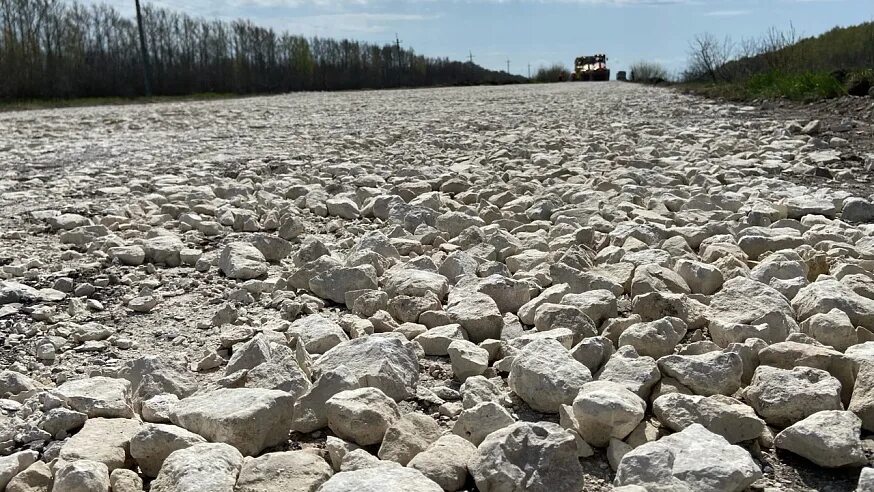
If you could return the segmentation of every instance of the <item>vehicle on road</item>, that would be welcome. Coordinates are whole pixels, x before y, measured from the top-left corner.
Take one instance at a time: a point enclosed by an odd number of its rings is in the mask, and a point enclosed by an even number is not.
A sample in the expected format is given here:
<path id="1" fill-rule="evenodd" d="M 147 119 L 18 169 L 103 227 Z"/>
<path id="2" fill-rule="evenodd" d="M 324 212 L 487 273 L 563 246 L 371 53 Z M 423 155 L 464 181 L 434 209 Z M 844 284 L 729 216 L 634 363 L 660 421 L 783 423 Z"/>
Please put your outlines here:
<path id="1" fill-rule="evenodd" d="M 583 56 L 576 58 L 574 70 L 571 75 L 571 79 L 577 81 L 610 81 L 610 71 L 607 65 L 607 57 L 604 53 L 588 56 Z"/>

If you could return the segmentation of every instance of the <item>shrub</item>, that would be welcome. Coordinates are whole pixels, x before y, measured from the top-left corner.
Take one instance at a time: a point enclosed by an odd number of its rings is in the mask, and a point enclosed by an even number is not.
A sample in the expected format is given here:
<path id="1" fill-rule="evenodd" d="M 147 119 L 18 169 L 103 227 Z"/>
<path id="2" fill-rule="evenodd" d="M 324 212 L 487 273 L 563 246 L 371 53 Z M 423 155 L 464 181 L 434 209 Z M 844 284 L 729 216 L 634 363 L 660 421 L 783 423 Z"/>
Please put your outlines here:
<path id="1" fill-rule="evenodd" d="M 666 82 L 669 78 L 667 70 L 661 65 L 657 63 L 641 61 L 636 63 L 631 66 L 631 70 L 630 81 L 654 84 Z"/>
<path id="2" fill-rule="evenodd" d="M 559 63 L 555 63 L 548 67 L 540 67 L 533 78 L 533 81 L 540 83 L 556 82 L 569 80 L 570 74 L 566 67 Z"/>

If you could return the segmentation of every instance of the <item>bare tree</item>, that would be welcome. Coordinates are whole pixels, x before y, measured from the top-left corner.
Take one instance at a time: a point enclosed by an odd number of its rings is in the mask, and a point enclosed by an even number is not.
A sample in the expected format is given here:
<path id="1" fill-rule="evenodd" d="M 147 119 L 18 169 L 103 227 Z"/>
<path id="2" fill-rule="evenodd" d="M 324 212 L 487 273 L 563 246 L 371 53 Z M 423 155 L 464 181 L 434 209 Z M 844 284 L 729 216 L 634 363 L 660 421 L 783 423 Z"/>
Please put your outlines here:
<path id="1" fill-rule="evenodd" d="M 734 44 L 728 36 L 722 42 L 710 33 L 696 35 L 690 45 L 689 57 L 690 57 L 687 77 L 708 79 L 715 83 L 728 78 L 728 74 L 724 67 L 727 62 L 732 59 L 732 55 L 734 51 Z"/>

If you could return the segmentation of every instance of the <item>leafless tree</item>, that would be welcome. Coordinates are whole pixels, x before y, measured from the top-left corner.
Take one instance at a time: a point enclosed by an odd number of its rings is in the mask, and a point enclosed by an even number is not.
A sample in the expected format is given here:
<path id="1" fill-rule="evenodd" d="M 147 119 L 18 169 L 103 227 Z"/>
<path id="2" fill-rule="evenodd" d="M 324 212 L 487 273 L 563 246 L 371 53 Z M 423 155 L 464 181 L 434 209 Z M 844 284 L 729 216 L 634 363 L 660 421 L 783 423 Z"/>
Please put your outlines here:
<path id="1" fill-rule="evenodd" d="M 724 69 L 725 64 L 731 59 L 734 51 L 734 44 L 728 36 L 721 41 L 710 33 L 696 35 L 690 44 L 688 73 L 708 79 L 715 83 L 727 79 L 729 74 Z"/>

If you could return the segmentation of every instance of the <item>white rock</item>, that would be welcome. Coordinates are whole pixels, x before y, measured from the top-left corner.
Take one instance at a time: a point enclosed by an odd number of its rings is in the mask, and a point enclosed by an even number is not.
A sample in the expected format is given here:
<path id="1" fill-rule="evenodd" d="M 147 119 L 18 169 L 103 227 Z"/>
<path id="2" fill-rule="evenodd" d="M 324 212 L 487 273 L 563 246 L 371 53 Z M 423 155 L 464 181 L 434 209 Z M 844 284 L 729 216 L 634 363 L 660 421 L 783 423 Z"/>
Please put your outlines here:
<path id="1" fill-rule="evenodd" d="M 116 419 L 94 418 L 86 421 L 82 429 L 62 445 L 59 455 L 59 463 L 68 463 L 83 460 L 98 462 L 104 464 L 110 472 L 114 469 L 124 467 L 129 461 L 129 450 L 130 440 L 138 430 L 141 424 L 137 419 Z"/>
<path id="2" fill-rule="evenodd" d="M 313 372 L 315 378 L 342 365 L 346 366 L 358 379 L 361 386 L 371 386 L 379 389 L 398 402 L 414 394 L 419 378 L 419 365 L 415 352 L 410 345 L 395 338 L 370 336 L 339 343 L 316 361 Z"/>
<path id="3" fill-rule="evenodd" d="M 292 427 L 295 431 L 304 433 L 311 432 L 328 426 L 327 410 L 325 404 L 329 398 L 342 391 L 356 389 L 360 386 L 358 378 L 343 364 L 335 369 L 325 372 L 319 377 L 309 391 L 302 395 L 295 401 L 293 409 L 293 419 Z"/>
<path id="4" fill-rule="evenodd" d="M 588 444 L 598 447 L 606 447 L 609 443 L 611 438 L 623 439 L 634 430 L 643 418 L 646 408 L 646 402 L 637 395 L 618 383 L 607 381 L 593 381 L 583 385 L 573 402 L 573 414 L 577 423 L 577 429 L 580 435 Z"/>
<path id="5" fill-rule="evenodd" d="M 145 476 L 153 477 L 157 476 L 165 459 L 174 451 L 207 442 L 204 438 L 177 426 L 162 424 L 147 424 L 142 426 L 136 434 L 130 440 L 130 455 L 137 463 Z"/>
<path id="6" fill-rule="evenodd" d="M 198 492 L 207 490 L 217 492 L 233 492 L 235 484 L 243 462 L 243 457 L 237 449 L 229 445 L 221 443 L 204 443 L 175 451 L 166 458 L 158 476 L 151 484 L 150 492 Z"/>
<path id="7" fill-rule="evenodd" d="M 35 451 L 22 451 L 6 456 L 0 457 L 0 489 L 5 489 L 7 485 L 14 477 L 35 463 L 40 455 Z"/>
<path id="8" fill-rule="evenodd" d="M 679 341 L 685 336 L 687 329 L 686 323 L 679 318 L 667 317 L 655 321 L 640 323 L 628 327 L 619 337 L 619 346 L 632 346 L 639 355 L 658 358 L 671 354 Z"/>
<path id="9" fill-rule="evenodd" d="M 205 438 L 212 442 L 219 442 L 232 445 L 245 455 L 255 455 L 264 449 L 285 442 L 291 427 L 294 396 L 283 391 L 251 388 L 236 388 L 234 389 L 220 389 L 180 400 L 171 410 L 170 418 L 173 423 Z"/>
<path id="10" fill-rule="evenodd" d="M 365 387 L 358 389 L 344 391 L 336 394 L 327 400 L 326 405 L 328 425 L 337 436 L 343 439 L 352 441 L 361 446 L 367 446 L 381 443 L 388 428 L 401 418 L 401 414 L 397 405 L 394 401 L 379 389 L 371 387 Z"/>
<path id="11" fill-rule="evenodd" d="M 293 322 L 286 333 L 286 336 L 290 339 L 295 339 L 303 344 L 307 352 L 311 354 L 323 354 L 340 343 L 349 340 L 348 336 L 338 324 L 318 314 L 313 314 L 297 320 Z"/>
<path id="12" fill-rule="evenodd" d="M 395 466 L 377 466 L 350 471 L 345 471 L 335 474 L 319 488 L 319 492 L 381 492 L 386 491 L 409 492 L 442 492 L 442 488 L 417 470 L 410 468 Z"/>
<path id="13" fill-rule="evenodd" d="M 257 278 L 266 274 L 267 270 L 267 265 L 265 257 L 256 247 L 249 243 L 245 242 L 235 242 L 226 245 L 221 254 L 219 260 L 219 268 L 228 278 L 240 280 L 247 280 Z"/>
<path id="14" fill-rule="evenodd" d="M 561 344 L 554 340 L 545 339 L 532 341 L 517 354 L 511 366 L 508 382 L 510 388 L 534 410 L 549 413 L 557 413 L 561 404 L 570 404 L 579 392 L 583 385 L 592 379 L 589 369 L 573 358 Z"/>
<path id="15" fill-rule="evenodd" d="M 468 466 L 479 490 L 483 492 L 505 490 L 547 490 L 557 492 L 577 492 L 584 489 L 583 471 L 578 459 L 575 437 L 556 424 L 547 422 L 530 423 L 520 422 L 492 433 L 478 446 L 476 455 L 471 459 Z"/>
<path id="16" fill-rule="evenodd" d="M 438 424 L 432 417 L 416 412 L 412 412 L 404 415 L 387 429 L 383 437 L 382 443 L 377 454 L 380 459 L 394 461 L 405 466 L 417 455 L 426 449 L 439 438 L 442 432 Z"/>
<path id="17" fill-rule="evenodd" d="M 479 445 L 487 436 L 493 432 L 513 424 L 515 420 L 507 410 L 496 402 L 489 401 L 480 403 L 462 410 L 457 419 L 452 432 L 468 440 L 475 445 Z"/>
<path id="18" fill-rule="evenodd" d="M 90 418 L 100 417 L 115 418 L 128 418 L 133 417 L 133 411 L 131 399 L 131 385 L 129 381 L 122 379 L 116 379 L 99 376 L 87 378 L 69 381 L 61 385 L 55 390 L 58 395 L 65 400 L 72 409 L 86 414 Z"/>
<path id="19" fill-rule="evenodd" d="M 658 360 L 658 365 L 663 375 L 674 378 L 697 394 L 707 396 L 718 394 L 730 395 L 736 392 L 741 386 L 741 378 L 743 374 L 743 361 L 738 353 L 730 352 L 709 352 L 699 355 L 668 355 Z"/>
<path id="20" fill-rule="evenodd" d="M 458 380 L 464 382 L 468 377 L 481 375 L 488 367 L 489 353 L 485 350 L 466 340 L 455 340 L 448 346 L 447 351 L 450 358 L 453 373 Z"/>
<path id="21" fill-rule="evenodd" d="M 719 269 L 712 265 L 705 263 L 684 259 L 679 259 L 676 263 L 674 269 L 680 275 L 690 288 L 692 293 L 708 295 L 712 295 L 722 287 L 724 279 L 722 274 Z"/>
<path id="22" fill-rule="evenodd" d="M 757 416 L 751 407 L 731 397 L 720 395 L 715 395 L 706 397 L 697 395 L 686 395 L 678 393 L 664 394 L 653 401 L 653 413 L 663 425 L 674 431 L 679 432 L 693 424 L 700 424 L 710 431 L 723 437 L 732 444 L 757 439 L 765 429 L 765 422 Z"/>
<path id="23" fill-rule="evenodd" d="M 428 478 L 436 483 L 446 491 L 457 491 L 463 488 L 468 475 L 468 463 L 473 457 L 477 450 L 476 446 L 462 437 L 450 434 L 441 437 L 425 450 L 419 453 L 411 460 L 407 466 L 419 471 Z"/>
<path id="24" fill-rule="evenodd" d="M 699 424 L 693 424 L 682 431 L 640 446 L 626 453 L 621 460 L 614 481 L 615 486 L 640 485 L 649 490 L 707 490 L 733 492 L 741 492 L 762 476 L 762 472 L 746 450 L 736 445 L 731 445 L 722 437 L 709 431 Z"/>
<path id="25" fill-rule="evenodd" d="M 760 366 L 756 371 L 749 386 L 744 390 L 744 398 L 768 424 L 780 427 L 787 427 L 817 412 L 825 410 L 841 410 L 842 406 L 840 394 L 841 388 L 840 382 L 823 370 L 806 367 L 799 367 L 789 370 L 765 366 Z"/>
<path id="26" fill-rule="evenodd" d="M 109 471 L 105 464 L 97 462 L 85 460 L 80 460 L 68 463 L 56 470 L 52 492 L 109 492 L 110 488 L 110 482 Z"/>
<path id="27" fill-rule="evenodd" d="M 860 439 L 861 429 L 861 420 L 850 411 L 831 410 L 817 412 L 796 423 L 777 434 L 774 440 L 775 447 L 795 453 L 823 467 L 858 466 L 868 464 Z"/>
<path id="28" fill-rule="evenodd" d="M 331 467 L 324 459 L 312 453 L 303 450 L 283 452 L 269 453 L 256 458 L 245 458 L 242 465 L 234 490 L 236 492 L 308 492 L 316 490 L 330 478 L 333 474 Z"/>

